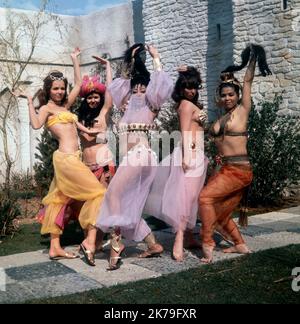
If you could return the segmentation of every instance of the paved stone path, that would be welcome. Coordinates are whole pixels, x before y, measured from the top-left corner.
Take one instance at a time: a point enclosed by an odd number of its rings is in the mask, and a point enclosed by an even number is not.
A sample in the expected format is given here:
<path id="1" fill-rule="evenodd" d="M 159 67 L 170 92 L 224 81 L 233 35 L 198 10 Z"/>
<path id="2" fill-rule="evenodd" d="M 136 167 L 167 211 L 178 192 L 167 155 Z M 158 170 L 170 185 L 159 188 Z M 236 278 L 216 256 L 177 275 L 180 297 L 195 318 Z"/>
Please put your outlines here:
<path id="1" fill-rule="evenodd" d="M 127 242 L 126 254 L 123 260 L 123 264 L 118 271 L 110 272 L 106 271 L 107 265 L 108 249 L 103 253 L 97 255 L 96 261 L 97 267 L 90 267 L 80 259 L 72 260 L 64 260 L 57 262 L 49 261 L 47 251 L 40 251 L 15 255 L 0 257 L 0 304 L 7 303 L 23 302 L 27 300 L 73 294 L 110 286 L 152 278 L 201 266 L 199 259 L 201 251 L 188 252 L 185 263 L 177 263 L 171 259 L 171 253 L 174 236 L 170 229 L 156 232 L 157 239 L 165 246 L 166 250 L 161 258 L 151 259 L 137 259 L 136 255 L 146 248 L 144 244 L 136 244 Z M 300 207 L 249 217 L 249 228 L 242 230 L 247 243 L 253 252 L 295 244 L 300 244 Z M 238 256 L 224 254 L 220 251 L 215 251 L 215 262 L 236 257 Z M 220 237 L 216 237 L 220 247 L 227 245 Z M 194 232 L 199 233 L 199 227 Z"/>

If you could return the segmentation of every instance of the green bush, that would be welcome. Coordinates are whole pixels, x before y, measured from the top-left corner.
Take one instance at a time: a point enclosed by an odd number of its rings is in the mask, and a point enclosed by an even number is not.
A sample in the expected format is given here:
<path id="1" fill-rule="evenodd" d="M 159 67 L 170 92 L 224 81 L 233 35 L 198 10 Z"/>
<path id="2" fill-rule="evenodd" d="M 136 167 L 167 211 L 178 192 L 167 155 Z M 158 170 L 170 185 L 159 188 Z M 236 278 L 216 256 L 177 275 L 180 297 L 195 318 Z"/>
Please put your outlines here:
<path id="1" fill-rule="evenodd" d="M 282 97 L 275 97 L 272 103 L 267 101 L 261 103 L 259 110 L 253 105 L 249 120 L 249 137 L 248 149 L 253 167 L 254 171 L 254 180 L 251 187 L 249 200 L 251 205 L 265 205 L 276 204 L 280 199 L 284 189 L 288 188 L 292 185 L 299 183 L 300 179 L 300 118 L 289 115 L 282 116 L 278 114 L 282 101 Z"/>
<path id="2" fill-rule="evenodd" d="M 36 188 L 34 176 L 28 172 L 26 173 L 13 173 L 10 184 L 11 186 L 10 188 L 12 196 L 17 199 L 23 199 L 27 200 L 35 197 L 36 195 Z"/>
<path id="3" fill-rule="evenodd" d="M 54 175 L 54 170 L 52 160 L 53 153 L 58 149 L 58 142 L 51 135 L 47 129 L 45 129 L 38 144 L 37 149 L 39 153 L 34 155 L 38 161 L 34 166 L 35 175 L 34 176 L 36 182 L 37 188 L 37 192 L 40 198 L 44 196 L 48 191 L 51 182 Z"/>
<path id="4" fill-rule="evenodd" d="M 0 237 L 3 237 L 12 234 L 18 230 L 18 226 L 17 217 L 21 214 L 19 206 L 15 198 L 12 197 L 7 195 L 4 191 L 0 191 Z"/>

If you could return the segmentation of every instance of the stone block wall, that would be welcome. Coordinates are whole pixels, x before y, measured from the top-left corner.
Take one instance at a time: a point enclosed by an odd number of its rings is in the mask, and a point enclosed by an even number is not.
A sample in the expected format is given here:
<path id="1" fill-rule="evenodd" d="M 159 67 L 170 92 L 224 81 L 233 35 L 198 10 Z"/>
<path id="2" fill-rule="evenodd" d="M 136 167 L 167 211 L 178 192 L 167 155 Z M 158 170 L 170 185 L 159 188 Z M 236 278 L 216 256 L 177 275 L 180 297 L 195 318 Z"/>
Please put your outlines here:
<path id="1" fill-rule="evenodd" d="M 274 75 L 266 78 L 256 77 L 253 87 L 253 97 L 255 102 L 265 99 L 272 99 L 275 94 L 282 94 L 284 99 L 281 112 L 300 115 L 300 62 L 299 58 L 300 52 L 300 0 L 293 0 L 287 1 L 287 8 L 283 7 L 284 0 L 266 0 L 262 1 L 252 0 L 170 0 L 163 1 L 156 0 L 144 0 L 143 18 L 146 42 L 157 44 L 160 51 L 165 68 L 176 78 L 176 67 L 183 63 L 199 67 L 203 77 L 204 85 L 201 95 L 203 101 L 209 112 L 210 119 L 215 119 L 218 114 L 214 104 L 215 89 L 218 83 L 219 73 L 227 66 L 233 63 L 240 63 L 240 53 L 250 41 L 265 46 L 269 63 Z M 236 75 L 242 80 L 244 71 Z"/>

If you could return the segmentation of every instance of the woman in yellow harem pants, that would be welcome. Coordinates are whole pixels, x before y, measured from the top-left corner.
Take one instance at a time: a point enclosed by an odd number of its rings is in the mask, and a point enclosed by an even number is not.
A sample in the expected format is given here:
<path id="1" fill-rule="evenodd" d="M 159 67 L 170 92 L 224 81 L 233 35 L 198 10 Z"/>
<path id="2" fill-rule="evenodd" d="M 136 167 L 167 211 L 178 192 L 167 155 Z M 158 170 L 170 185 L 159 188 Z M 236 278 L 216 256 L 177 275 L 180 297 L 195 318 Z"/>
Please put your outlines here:
<path id="1" fill-rule="evenodd" d="M 79 216 L 80 223 L 83 229 L 87 230 L 87 236 L 80 246 L 88 264 L 94 267 L 95 263 L 94 258 L 97 229 L 95 228 L 96 220 L 106 190 L 104 186 L 100 184 L 89 168 L 82 163 L 80 155 L 77 128 L 91 135 L 98 133 L 88 129 L 78 122 L 77 117 L 69 111 L 79 94 L 81 86 L 81 75 L 78 57 L 80 54 L 80 49 L 76 49 L 71 55 L 74 66 L 74 72 L 75 82 L 74 87 L 67 97 L 67 93 L 68 81 L 60 71 L 54 71 L 48 74 L 44 81 L 43 90 L 39 93 L 39 97 L 40 104 L 38 114 L 35 110 L 32 97 L 20 92 L 15 94 L 21 97 L 27 98 L 29 109 L 31 125 L 34 129 L 38 129 L 45 125 L 53 135 L 59 142 L 59 149 L 53 154 L 53 160 L 55 175 L 48 194 L 43 200 L 46 210 L 41 233 L 44 234 L 51 233 L 51 244 L 49 253 L 50 259 L 55 260 L 61 258 L 74 259 L 76 256 L 70 253 L 66 253 L 60 246 L 60 237 L 62 230 L 55 222 L 58 215 L 67 204 L 69 200 L 73 199 L 85 202 Z"/>
<path id="2" fill-rule="evenodd" d="M 45 216 L 42 227 L 42 234 L 48 234 L 48 233 L 61 235 L 63 230 L 55 224 L 56 218 L 60 211 L 68 202 L 70 198 L 79 201 L 85 201 L 79 215 L 79 221 L 82 228 L 87 229 L 90 225 L 95 227 L 96 221 L 96 216 L 102 201 L 105 189 L 100 183 L 87 166 L 81 162 L 80 153 L 79 151 L 73 154 L 63 153 L 59 151 L 56 151 L 53 156 L 53 162 L 55 175 L 50 187 L 48 195 L 43 200 L 43 205 L 47 206 Z"/>

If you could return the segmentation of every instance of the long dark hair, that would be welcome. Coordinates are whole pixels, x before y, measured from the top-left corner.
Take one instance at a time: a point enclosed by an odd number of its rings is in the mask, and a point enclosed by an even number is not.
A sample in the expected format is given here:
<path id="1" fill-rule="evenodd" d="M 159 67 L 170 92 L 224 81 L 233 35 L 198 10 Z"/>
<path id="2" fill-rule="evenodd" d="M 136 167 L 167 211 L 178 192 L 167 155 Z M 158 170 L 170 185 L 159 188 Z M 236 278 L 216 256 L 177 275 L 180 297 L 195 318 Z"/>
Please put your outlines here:
<path id="1" fill-rule="evenodd" d="M 78 118 L 79 122 L 83 122 L 86 128 L 87 127 L 93 127 L 94 122 L 95 118 L 99 115 L 104 105 L 105 101 L 105 97 L 97 92 L 91 92 L 86 96 L 82 102 L 78 111 Z M 90 108 L 87 102 L 87 97 L 94 93 L 96 93 L 100 95 L 100 101 L 97 107 L 95 108 Z"/>
<path id="2" fill-rule="evenodd" d="M 265 50 L 262 46 L 254 44 L 251 44 L 245 48 L 241 54 L 241 57 L 242 61 L 241 65 L 232 65 L 227 67 L 223 72 L 234 72 L 239 71 L 245 68 L 251 57 L 251 54 L 256 56 L 258 64 L 259 69 L 263 77 L 264 76 L 271 75 L 272 73 L 269 68 L 267 63 Z"/>
<path id="3" fill-rule="evenodd" d="M 61 72 L 57 71 L 52 71 L 44 80 L 43 89 L 41 89 L 37 92 L 35 96 L 38 98 L 39 104 L 37 108 L 38 109 L 47 104 L 51 98 L 51 89 L 54 81 L 63 81 L 65 86 L 66 92 L 65 90 L 65 95 L 61 103 L 61 105 L 63 105 L 67 103 L 68 98 L 67 91 L 68 85 L 68 81 Z"/>
<path id="4" fill-rule="evenodd" d="M 139 43 L 135 44 L 126 51 L 124 55 L 124 72 L 127 77 L 131 79 L 131 88 L 138 84 L 143 85 L 147 87 L 150 81 L 150 74 L 146 67 L 145 63 L 146 59 L 146 52 L 144 44 Z M 132 58 L 132 53 L 134 49 L 139 48 L 134 55 Z"/>
<path id="5" fill-rule="evenodd" d="M 177 81 L 172 95 L 172 99 L 177 103 L 177 108 L 178 108 L 181 101 L 184 100 L 188 100 L 200 108 L 203 109 L 203 105 L 198 102 L 199 98 L 199 94 L 198 91 L 192 100 L 187 99 L 184 95 L 184 89 L 200 89 L 202 86 L 202 81 L 200 73 L 195 67 L 189 67 L 188 66 L 187 71 L 181 72 L 179 72 L 179 76 Z"/>

